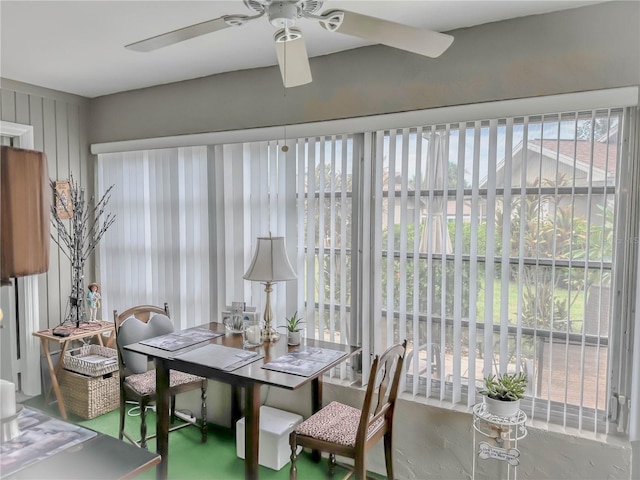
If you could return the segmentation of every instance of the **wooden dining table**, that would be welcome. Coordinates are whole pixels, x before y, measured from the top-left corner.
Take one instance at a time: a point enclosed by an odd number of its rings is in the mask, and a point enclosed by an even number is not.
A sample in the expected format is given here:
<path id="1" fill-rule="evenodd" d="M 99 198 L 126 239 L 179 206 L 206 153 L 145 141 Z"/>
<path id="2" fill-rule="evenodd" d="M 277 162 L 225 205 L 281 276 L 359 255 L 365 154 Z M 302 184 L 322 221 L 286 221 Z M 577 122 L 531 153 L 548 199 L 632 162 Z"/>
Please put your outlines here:
<path id="1" fill-rule="evenodd" d="M 300 346 L 288 346 L 285 335 L 273 342 L 265 342 L 254 348 L 243 348 L 242 335 L 227 333 L 223 324 L 214 322 L 200 327 L 221 333 L 218 337 L 175 351 L 165 350 L 140 343 L 136 343 L 122 347 L 127 350 L 145 355 L 154 361 L 156 370 L 157 409 L 157 453 L 162 457 L 157 467 L 157 479 L 167 479 L 169 458 L 168 440 L 170 399 L 169 390 L 169 370 L 176 370 L 204 377 L 232 385 L 232 426 L 242 415 L 240 404 L 242 394 L 244 395 L 245 437 L 245 479 L 258 479 L 259 422 L 260 408 L 260 390 L 262 386 L 271 386 L 293 391 L 310 383 L 311 387 L 311 406 L 314 413 L 322 408 L 322 377 L 327 372 L 361 351 L 359 347 L 312 339 L 303 338 Z M 269 369 L 275 360 L 300 349 L 325 349 L 335 357 L 320 365 L 314 372 L 290 373 Z M 222 367 L 214 363 L 208 364 L 206 359 L 214 356 L 203 354 L 214 351 L 216 345 L 237 350 L 238 359 L 248 358 L 242 366 Z M 247 357 L 253 353 L 258 354 L 252 359 Z M 227 353 L 233 354 L 233 350 L 223 350 Z"/>

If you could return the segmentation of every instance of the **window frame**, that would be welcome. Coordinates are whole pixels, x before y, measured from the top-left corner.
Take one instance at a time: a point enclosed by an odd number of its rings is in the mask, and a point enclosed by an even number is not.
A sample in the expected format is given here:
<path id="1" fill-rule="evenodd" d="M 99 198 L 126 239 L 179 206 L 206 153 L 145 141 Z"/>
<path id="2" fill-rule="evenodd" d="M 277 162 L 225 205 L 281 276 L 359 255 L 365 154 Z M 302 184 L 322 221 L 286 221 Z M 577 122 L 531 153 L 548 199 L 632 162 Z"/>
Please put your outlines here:
<path id="1" fill-rule="evenodd" d="M 600 405 L 598 409 L 572 405 L 547 399 L 543 401 L 547 406 L 542 413 L 541 418 L 551 422 L 574 426 L 583 429 L 599 431 L 610 431 L 609 420 L 616 420 L 606 413 L 609 409 L 609 398 L 605 398 L 605 405 Z M 615 196 L 616 214 L 624 214 L 626 206 L 620 199 L 621 188 L 619 182 L 614 185 L 594 186 L 590 183 L 583 187 L 570 186 L 566 187 L 513 187 L 508 189 L 512 195 L 533 194 L 539 196 L 543 194 L 552 194 L 557 196 L 564 193 L 598 195 L 604 195 L 604 201 L 608 195 Z M 591 261 L 588 257 L 584 260 L 552 260 L 526 259 L 522 261 L 508 253 L 508 263 L 514 265 L 520 264 L 531 265 L 547 264 L 553 267 L 560 265 L 570 266 L 588 271 L 592 268 L 611 271 L 614 267 L 614 260 L 606 262 L 601 260 Z M 598 346 L 608 346 L 610 337 L 559 332 L 552 329 L 547 330 L 525 328 L 509 325 L 508 332 L 520 328 L 522 333 L 526 333 L 530 330 L 538 333 L 538 337 L 548 337 L 559 338 L 567 342 L 577 340 Z M 428 396 L 435 396 L 454 404 L 461 400 L 450 397 L 451 386 L 449 382 L 443 381 L 445 391 L 441 390 L 439 381 L 431 379 L 419 378 L 419 393 Z M 444 189 L 436 190 L 420 190 L 419 195 L 437 196 L 450 198 L 456 196 L 456 188 L 449 188 L 445 185 Z M 455 254 L 432 254 L 431 259 L 437 264 L 441 259 L 456 260 Z M 452 320 L 432 315 L 430 321 L 448 326 L 454 325 Z M 625 166 L 627 159 L 627 153 L 624 148 L 619 148 L 618 161 Z M 503 258 L 497 254 L 491 259 L 496 271 L 503 262 Z M 624 119 L 625 124 L 629 123 L 630 109 L 621 109 L 620 117 Z M 614 325 L 611 335 L 619 338 L 618 330 L 622 327 L 611 321 Z M 493 195 L 504 198 L 505 188 L 494 190 Z M 531 398 L 522 403 L 524 407 L 534 411 Z M 411 314 L 401 313 L 394 309 L 393 318 L 401 316 L 412 318 Z M 493 333 L 502 331 L 500 323 L 493 323 Z M 621 147 L 629 142 L 628 136 L 617 143 Z M 399 198 L 404 193 L 393 190 L 393 198 Z M 382 192 L 382 198 L 391 196 L 388 188 Z M 478 262 L 487 262 L 485 256 L 477 256 Z M 414 379 L 408 374 L 405 384 L 410 384 Z M 402 255 L 396 249 L 392 255 L 397 258 Z M 463 189 L 463 194 L 470 194 L 473 189 Z M 380 143 L 374 141 L 370 143 L 379 149 Z M 467 396 L 468 388 L 464 386 L 463 397 Z M 485 189 L 478 189 L 480 193 L 492 193 Z M 388 253 L 383 247 L 383 258 L 388 257 Z M 374 336 L 370 340 L 371 344 L 377 344 Z M 379 309 L 384 316 L 388 313 L 384 309 Z M 400 129 L 393 129 L 399 137 Z M 418 192 L 408 192 L 412 197 Z M 374 163 L 376 156 L 372 154 L 371 158 Z M 380 350 L 380 346 L 369 355 Z M 620 177 L 620 169 L 615 173 Z M 577 109 L 575 119 L 579 118 Z M 620 224 L 614 224 L 618 230 Z M 599 109 L 592 109 L 594 114 Z M 376 235 L 372 229 L 371 236 Z M 607 356 L 611 356 L 610 348 Z M 616 317 L 610 313 L 612 319 Z"/>

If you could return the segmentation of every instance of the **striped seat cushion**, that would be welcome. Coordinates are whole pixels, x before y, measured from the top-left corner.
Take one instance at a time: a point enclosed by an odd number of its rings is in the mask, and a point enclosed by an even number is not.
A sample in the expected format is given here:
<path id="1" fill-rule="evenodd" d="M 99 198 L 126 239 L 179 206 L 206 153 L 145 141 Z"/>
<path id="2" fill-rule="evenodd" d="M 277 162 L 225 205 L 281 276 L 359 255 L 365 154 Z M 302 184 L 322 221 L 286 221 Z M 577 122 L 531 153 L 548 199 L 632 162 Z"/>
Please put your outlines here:
<path id="1" fill-rule="evenodd" d="M 125 383 L 141 396 L 153 394 L 156 389 L 156 374 L 155 370 L 150 370 L 144 373 L 131 375 L 125 378 Z M 185 384 L 204 380 L 205 378 L 178 371 L 170 370 L 170 388 Z"/>
<path id="2" fill-rule="evenodd" d="M 333 443 L 350 447 L 355 447 L 356 436 L 361 413 L 359 409 L 334 401 L 310 417 L 295 428 L 295 432 L 298 434 Z M 374 430 L 385 420 L 381 418 L 369 427 L 369 433 Z"/>

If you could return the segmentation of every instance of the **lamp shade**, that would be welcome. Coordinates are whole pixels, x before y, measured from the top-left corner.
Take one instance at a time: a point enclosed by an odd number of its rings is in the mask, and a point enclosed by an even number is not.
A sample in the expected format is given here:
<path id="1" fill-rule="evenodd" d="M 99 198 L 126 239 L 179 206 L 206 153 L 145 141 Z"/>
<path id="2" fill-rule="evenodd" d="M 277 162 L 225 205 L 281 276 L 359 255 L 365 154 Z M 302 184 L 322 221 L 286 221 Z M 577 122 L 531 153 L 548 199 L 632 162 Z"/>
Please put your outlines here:
<path id="1" fill-rule="evenodd" d="M 248 269 L 243 278 L 247 280 L 253 281 L 274 282 L 292 280 L 297 278 L 286 253 L 284 237 L 258 237 L 257 241 L 257 245 L 254 257 Z"/>

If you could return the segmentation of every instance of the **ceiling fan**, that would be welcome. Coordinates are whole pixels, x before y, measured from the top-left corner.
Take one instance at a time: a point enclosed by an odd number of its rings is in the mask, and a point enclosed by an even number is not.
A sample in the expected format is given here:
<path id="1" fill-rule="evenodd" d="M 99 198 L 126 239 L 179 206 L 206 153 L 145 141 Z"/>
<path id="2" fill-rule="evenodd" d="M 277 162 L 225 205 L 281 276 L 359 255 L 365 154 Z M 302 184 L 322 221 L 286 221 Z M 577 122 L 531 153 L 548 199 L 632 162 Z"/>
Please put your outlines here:
<path id="1" fill-rule="evenodd" d="M 294 27 L 300 18 L 317 20 L 327 31 L 346 34 L 429 57 L 439 57 L 451 44 L 454 38 L 449 35 L 401 24 L 378 18 L 343 10 L 330 10 L 317 15 L 324 2 L 319 0 L 243 0 L 244 5 L 257 14 L 251 16 L 241 14 L 227 15 L 162 34 L 127 45 L 124 48 L 141 52 L 148 52 L 186 40 L 230 27 L 241 26 L 256 19 L 266 16 L 271 24 L 279 29 L 274 36 L 278 61 L 285 87 L 293 87 L 306 84 L 312 81 L 308 57 L 302 33 L 299 29 Z"/>

